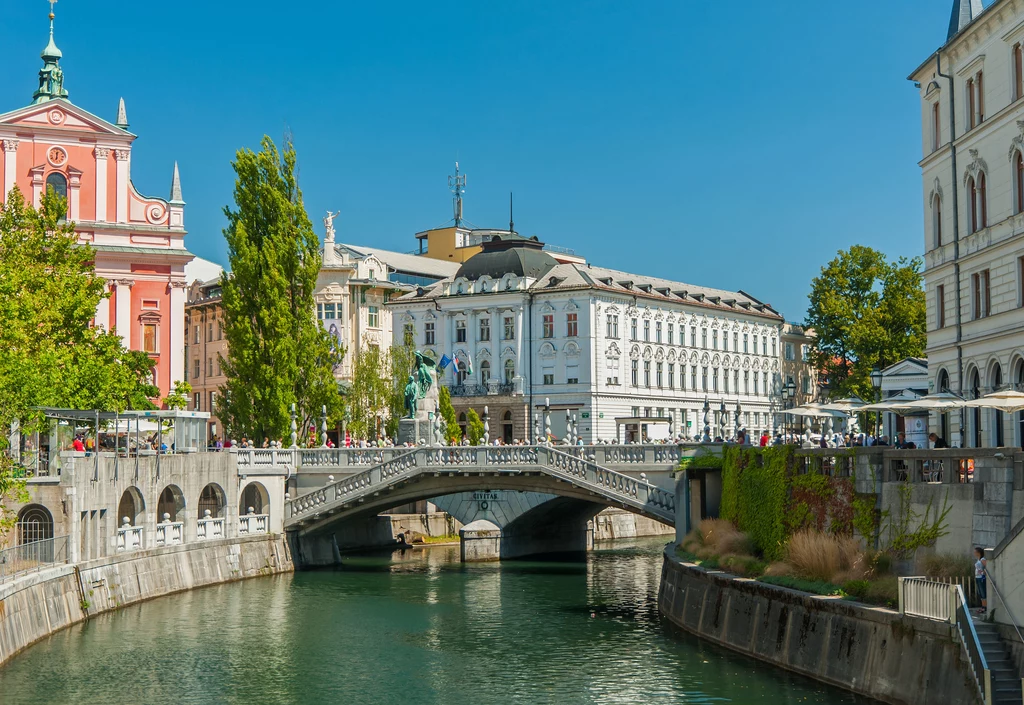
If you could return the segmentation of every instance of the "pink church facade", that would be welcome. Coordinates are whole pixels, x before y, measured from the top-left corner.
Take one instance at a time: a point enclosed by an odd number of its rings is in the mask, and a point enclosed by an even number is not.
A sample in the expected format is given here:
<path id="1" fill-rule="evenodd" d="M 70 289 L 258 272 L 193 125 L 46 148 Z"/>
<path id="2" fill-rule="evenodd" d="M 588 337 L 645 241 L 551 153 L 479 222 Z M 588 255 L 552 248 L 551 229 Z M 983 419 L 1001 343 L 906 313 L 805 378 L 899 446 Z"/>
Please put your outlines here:
<path id="1" fill-rule="evenodd" d="M 169 199 L 142 196 L 131 181 L 132 144 L 137 137 L 129 131 L 123 101 L 113 124 L 71 103 L 64 88 L 59 49 L 54 45 L 51 13 L 50 41 L 42 55 L 44 63 L 32 104 L 0 115 L 0 181 L 3 185 L 2 201 L 16 185 L 27 201 L 38 207 L 45 189 L 52 187 L 68 199 L 68 219 L 75 222 L 80 241 L 95 248 L 95 272 L 106 280 L 111 297 L 100 302 L 94 323 L 121 335 L 127 348 L 145 351 L 152 359 L 155 382 L 165 396 L 176 381 L 185 379 L 185 345 L 184 312 L 186 296 L 185 266 L 194 256 L 185 249 L 184 209 L 177 167 L 175 163 Z"/>

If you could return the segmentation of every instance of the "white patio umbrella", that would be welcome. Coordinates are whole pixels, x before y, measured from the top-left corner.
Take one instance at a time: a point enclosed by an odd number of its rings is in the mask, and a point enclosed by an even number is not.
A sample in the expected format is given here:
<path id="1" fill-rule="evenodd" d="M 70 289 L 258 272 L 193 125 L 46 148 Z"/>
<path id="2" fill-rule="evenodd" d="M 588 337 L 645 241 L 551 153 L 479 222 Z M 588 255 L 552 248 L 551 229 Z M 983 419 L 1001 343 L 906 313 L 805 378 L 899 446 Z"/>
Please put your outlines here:
<path id="1" fill-rule="evenodd" d="M 847 413 L 814 405 L 806 405 L 782 411 L 782 413 L 796 416 L 811 417 L 823 417 L 827 416 L 840 417 L 845 417 Z"/>
<path id="2" fill-rule="evenodd" d="M 860 411 L 865 405 L 864 401 L 857 397 L 849 397 L 818 405 L 818 408 L 831 411 L 850 412 Z"/>
<path id="3" fill-rule="evenodd" d="M 1005 390 L 989 394 L 977 399 L 965 402 L 963 405 L 967 407 L 974 407 L 991 408 L 1010 413 L 1024 410 L 1024 392 L 1020 392 L 1013 390 Z"/>
<path id="4" fill-rule="evenodd" d="M 927 395 L 913 401 L 905 403 L 901 408 L 911 410 L 945 411 L 945 410 L 963 407 L 967 402 L 954 394 L 947 392 L 941 392 L 939 393 Z"/>

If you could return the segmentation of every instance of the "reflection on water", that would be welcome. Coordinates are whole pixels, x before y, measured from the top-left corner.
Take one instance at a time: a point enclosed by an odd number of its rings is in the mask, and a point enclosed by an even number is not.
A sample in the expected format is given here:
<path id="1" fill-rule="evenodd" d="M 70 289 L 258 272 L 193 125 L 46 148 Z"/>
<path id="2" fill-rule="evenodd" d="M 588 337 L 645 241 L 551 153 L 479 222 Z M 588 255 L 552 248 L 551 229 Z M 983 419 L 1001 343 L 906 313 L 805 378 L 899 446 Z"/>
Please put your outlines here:
<path id="1" fill-rule="evenodd" d="M 558 703 L 762 703 L 766 705 L 866 703 L 849 695 L 729 653 L 665 626 L 656 609 L 663 538 L 610 542 L 580 562 L 459 564 L 457 546 L 348 558 L 343 569 L 257 579 L 180 594 L 123 609 L 54 635 L 22 654 L 0 672 L 0 701 L 7 703 L 357 703 L 393 704 Z"/>

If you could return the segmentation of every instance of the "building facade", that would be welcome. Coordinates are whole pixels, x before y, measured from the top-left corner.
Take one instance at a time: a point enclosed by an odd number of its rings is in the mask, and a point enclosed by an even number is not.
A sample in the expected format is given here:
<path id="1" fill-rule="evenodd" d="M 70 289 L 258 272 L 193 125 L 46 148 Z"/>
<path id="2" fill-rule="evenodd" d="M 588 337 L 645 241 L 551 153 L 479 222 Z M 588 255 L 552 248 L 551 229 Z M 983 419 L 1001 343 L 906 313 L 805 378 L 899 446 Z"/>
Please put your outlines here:
<path id="1" fill-rule="evenodd" d="M 68 200 L 68 219 L 75 222 L 80 241 L 95 248 L 95 272 L 106 280 L 110 296 L 99 303 L 94 323 L 119 333 L 129 349 L 145 351 L 152 361 L 153 378 L 163 397 L 177 380 L 184 379 L 184 305 L 186 300 L 184 266 L 194 257 L 185 248 L 184 209 L 177 167 L 175 163 L 168 200 L 141 195 L 131 181 L 132 144 L 137 137 L 130 132 L 123 100 L 113 124 L 71 103 L 60 61 L 63 57 L 54 40 L 51 12 L 49 41 L 42 52 L 43 66 L 39 73 L 39 85 L 29 105 L 0 115 L 0 144 L 3 148 L 0 175 L 4 201 L 16 186 L 29 204 L 39 207 L 43 193 L 51 188 Z"/>
<path id="2" fill-rule="evenodd" d="M 795 395 L 789 406 L 798 406 L 819 401 L 819 392 L 817 371 L 811 361 L 811 356 L 816 340 L 814 330 L 795 323 L 787 322 L 781 328 L 781 382 L 784 386 L 792 383 Z"/>
<path id="3" fill-rule="evenodd" d="M 1009 385 L 1024 386 L 1024 257 L 1024 4 L 1019 0 L 997 0 L 984 9 L 980 0 L 955 0 L 946 41 L 909 76 L 920 91 L 921 109 L 925 272 L 927 307 L 929 387 L 932 392 L 948 391 L 972 399 Z M 932 429 L 955 445 L 978 446 L 1021 445 L 1024 420 L 994 411 L 982 410 L 932 416 Z"/>
<path id="4" fill-rule="evenodd" d="M 579 437 L 586 442 L 617 439 L 623 442 L 659 437 L 696 437 L 701 435 L 706 401 L 712 437 L 735 435 L 737 411 L 741 427 L 752 433 L 772 429 L 780 381 L 779 344 L 783 318 L 769 306 L 744 293 L 711 289 L 581 264 L 559 262 L 537 241 L 493 239 L 461 266 L 454 276 L 389 301 L 396 338 L 411 334 L 418 347 L 438 360 L 444 355 L 457 360 L 446 368 L 440 381 L 450 387 L 457 414 L 487 408 L 491 436 L 509 441 L 532 439 L 548 415 L 553 436 L 566 436 L 568 414 L 575 417 Z"/>
<path id="5" fill-rule="evenodd" d="M 223 361 L 227 356 L 227 342 L 224 337 L 223 323 L 224 319 L 220 277 L 203 282 L 198 280 L 189 285 L 185 327 L 187 338 L 186 356 L 188 380 L 192 388 L 188 409 L 192 411 L 206 411 L 211 415 L 208 421 L 208 439 L 212 442 L 219 436 L 223 438 L 224 431 L 217 414 L 217 400 L 226 381 L 222 368 Z"/>

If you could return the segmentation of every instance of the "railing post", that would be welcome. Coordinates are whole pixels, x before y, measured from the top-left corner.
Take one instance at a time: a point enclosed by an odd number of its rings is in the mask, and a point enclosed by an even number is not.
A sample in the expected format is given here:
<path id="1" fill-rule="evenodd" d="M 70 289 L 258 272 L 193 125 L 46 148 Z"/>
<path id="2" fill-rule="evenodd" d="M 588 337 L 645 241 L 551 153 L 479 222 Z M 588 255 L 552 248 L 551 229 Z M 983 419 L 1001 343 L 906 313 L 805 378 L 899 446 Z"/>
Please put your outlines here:
<path id="1" fill-rule="evenodd" d="M 905 614 L 906 607 L 905 600 L 905 579 L 901 575 L 898 579 L 898 610 L 901 615 Z"/>
<path id="2" fill-rule="evenodd" d="M 949 612 L 949 620 L 950 624 L 955 625 L 957 621 L 957 586 L 951 583 L 948 588 Z"/>
<path id="3" fill-rule="evenodd" d="M 984 683 L 985 699 L 986 705 L 993 705 L 994 701 L 993 694 L 991 672 L 987 667 L 984 671 Z"/>

